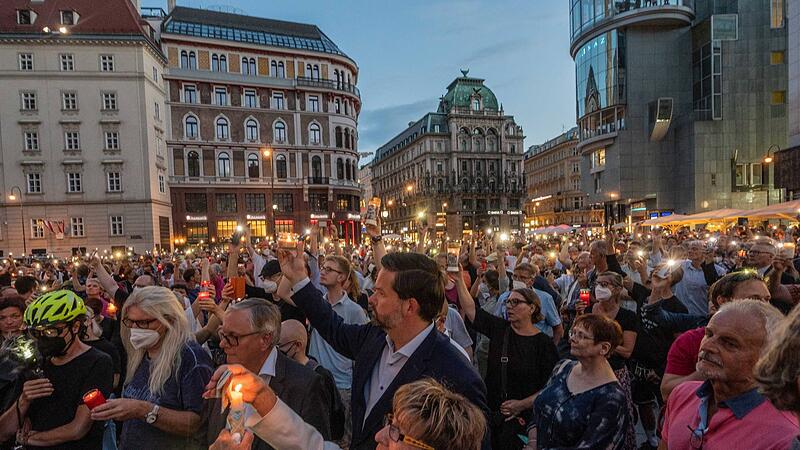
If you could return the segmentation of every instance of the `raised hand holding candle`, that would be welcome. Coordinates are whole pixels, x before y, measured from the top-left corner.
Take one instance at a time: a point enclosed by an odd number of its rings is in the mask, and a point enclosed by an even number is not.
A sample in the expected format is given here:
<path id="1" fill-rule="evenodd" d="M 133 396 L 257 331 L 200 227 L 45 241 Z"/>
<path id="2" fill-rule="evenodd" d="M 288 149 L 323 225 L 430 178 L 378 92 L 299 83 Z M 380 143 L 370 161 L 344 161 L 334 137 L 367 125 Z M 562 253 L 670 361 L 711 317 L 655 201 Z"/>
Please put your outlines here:
<path id="1" fill-rule="evenodd" d="M 243 400 L 242 388 L 242 384 L 236 384 L 228 393 L 230 404 L 230 410 L 228 414 L 227 421 L 228 427 L 231 433 L 236 438 L 238 434 L 238 440 L 240 440 L 244 433 L 245 425 L 245 408 Z"/>

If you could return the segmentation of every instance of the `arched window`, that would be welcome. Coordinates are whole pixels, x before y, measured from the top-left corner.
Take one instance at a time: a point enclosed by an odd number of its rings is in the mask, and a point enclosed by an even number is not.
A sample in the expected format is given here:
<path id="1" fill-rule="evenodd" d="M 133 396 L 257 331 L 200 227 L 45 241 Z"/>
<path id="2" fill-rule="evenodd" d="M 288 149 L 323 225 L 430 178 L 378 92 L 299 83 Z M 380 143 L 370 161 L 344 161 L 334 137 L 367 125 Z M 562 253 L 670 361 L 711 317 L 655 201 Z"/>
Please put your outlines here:
<path id="1" fill-rule="evenodd" d="M 475 138 L 473 141 L 473 147 L 475 152 L 481 151 L 481 142 L 479 138 Z"/>
<path id="2" fill-rule="evenodd" d="M 313 122 L 309 127 L 309 142 L 312 144 L 321 144 L 321 130 L 319 125 Z"/>
<path id="3" fill-rule="evenodd" d="M 216 136 L 218 140 L 226 140 L 230 138 L 229 131 L 229 123 L 227 119 L 221 117 L 216 120 Z"/>
<path id="4" fill-rule="evenodd" d="M 356 149 L 355 140 L 355 131 L 352 131 L 350 137 L 351 141 L 350 146 L 350 148 L 354 150 Z"/>
<path id="5" fill-rule="evenodd" d="M 334 78 L 336 85 L 337 89 L 340 88 L 341 88 L 340 79 L 340 75 L 338 69 L 335 69 L 334 72 Z"/>
<path id="6" fill-rule="evenodd" d="M 311 64 L 307 64 L 306 67 L 306 77 L 313 78 L 312 66 Z"/>
<path id="7" fill-rule="evenodd" d="M 343 146 L 343 132 L 341 127 L 336 127 L 335 132 L 336 147 L 338 148 L 342 148 Z"/>
<path id="8" fill-rule="evenodd" d="M 442 179 L 441 178 L 437 180 L 437 192 L 439 193 L 443 193 L 444 189 L 444 184 Z"/>
<path id="9" fill-rule="evenodd" d="M 466 152 L 467 150 L 467 141 L 464 139 L 463 138 L 460 142 L 460 145 L 461 151 Z"/>
<path id="10" fill-rule="evenodd" d="M 316 155 L 312 157 L 312 177 L 317 178 L 321 178 L 322 176 L 322 164 L 321 159 L 320 157 Z"/>
<path id="11" fill-rule="evenodd" d="M 254 58 L 250 58 L 242 57 L 242 65 L 241 69 L 243 74 L 248 75 L 253 75 L 253 76 L 257 75 L 256 63 Z"/>
<path id="12" fill-rule="evenodd" d="M 346 128 L 345 127 L 344 134 L 345 148 L 349 149 L 350 147 L 350 130 Z"/>
<path id="13" fill-rule="evenodd" d="M 472 104 L 472 109 L 475 111 L 479 111 L 481 106 L 480 99 L 478 98 L 474 98 Z"/>
<path id="14" fill-rule="evenodd" d="M 347 161 L 346 162 L 346 174 L 345 178 L 348 180 L 352 180 L 351 164 L 349 160 Z"/>
<path id="15" fill-rule="evenodd" d="M 194 51 L 190 51 L 189 53 L 188 68 L 196 70 L 197 68 L 197 63 L 196 54 Z"/>
<path id="16" fill-rule="evenodd" d="M 219 60 L 220 58 L 219 66 L 219 70 L 222 72 L 226 72 L 228 71 L 227 64 L 227 59 L 225 55 L 220 55 Z"/>
<path id="17" fill-rule="evenodd" d="M 279 62 L 278 65 L 278 78 L 285 78 L 285 69 L 284 62 Z"/>
<path id="18" fill-rule="evenodd" d="M 231 176 L 231 163 L 229 155 L 225 152 L 221 152 L 217 158 L 217 177 L 228 178 Z"/>
<path id="19" fill-rule="evenodd" d="M 287 165 L 286 156 L 282 154 L 276 156 L 276 174 L 278 178 L 287 178 Z"/>
<path id="20" fill-rule="evenodd" d="M 249 141 L 258 141 L 258 125 L 255 119 L 248 119 L 245 124 L 246 138 Z"/>
<path id="21" fill-rule="evenodd" d="M 270 75 L 273 77 L 277 77 L 278 75 L 278 66 L 276 61 L 274 60 L 272 60 L 270 66 Z"/>
<path id="22" fill-rule="evenodd" d="M 199 137 L 199 131 L 198 120 L 194 115 L 190 115 L 185 118 L 185 128 L 184 132 L 186 138 L 195 139 Z"/>
<path id="23" fill-rule="evenodd" d="M 219 56 L 215 54 L 212 54 L 211 63 L 211 70 L 214 71 L 218 71 L 220 70 L 219 61 Z"/>
<path id="24" fill-rule="evenodd" d="M 320 74 L 319 65 L 314 64 L 312 71 L 312 78 L 319 80 L 320 78 Z"/>
<path id="25" fill-rule="evenodd" d="M 187 170 L 188 176 L 193 177 L 200 177 L 200 160 L 198 152 L 194 151 L 190 151 L 187 156 Z"/>
<path id="26" fill-rule="evenodd" d="M 285 123 L 281 121 L 277 121 L 274 125 L 274 142 L 286 142 L 286 127 Z"/>
<path id="27" fill-rule="evenodd" d="M 334 104 L 335 113 L 341 113 L 341 102 L 339 98 L 335 99 Z"/>
<path id="28" fill-rule="evenodd" d="M 260 174 L 259 166 L 260 166 L 259 156 L 254 153 L 248 154 L 248 161 L 247 165 L 248 169 L 248 178 L 258 178 Z"/>
<path id="29" fill-rule="evenodd" d="M 188 53 L 186 50 L 182 50 L 180 54 L 180 67 L 185 69 L 189 67 L 189 64 Z"/>
<path id="30" fill-rule="evenodd" d="M 341 158 L 337 159 L 336 167 L 337 173 L 337 179 L 344 179 L 344 166 L 343 161 Z"/>

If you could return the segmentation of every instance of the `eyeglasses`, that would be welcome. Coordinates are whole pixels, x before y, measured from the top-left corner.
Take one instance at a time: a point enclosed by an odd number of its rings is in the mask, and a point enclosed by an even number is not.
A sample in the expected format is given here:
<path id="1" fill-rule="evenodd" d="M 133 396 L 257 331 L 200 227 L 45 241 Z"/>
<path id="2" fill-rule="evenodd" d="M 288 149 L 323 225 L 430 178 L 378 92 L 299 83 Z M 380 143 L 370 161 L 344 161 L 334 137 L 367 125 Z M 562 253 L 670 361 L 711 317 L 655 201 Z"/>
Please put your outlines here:
<path id="1" fill-rule="evenodd" d="M 47 337 L 52 338 L 60 336 L 63 332 L 68 326 L 64 325 L 59 327 L 38 327 L 28 328 L 27 330 L 30 336 L 34 338 Z"/>
<path id="2" fill-rule="evenodd" d="M 605 288 L 614 287 L 619 287 L 618 285 L 612 282 L 604 281 L 597 281 L 597 283 L 596 284 L 600 286 Z"/>
<path id="3" fill-rule="evenodd" d="M 121 321 L 126 327 L 131 328 L 149 328 L 150 324 L 158 320 L 158 319 L 134 320 L 126 318 Z"/>
<path id="4" fill-rule="evenodd" d="M 703 448 L 703 443 L 705 434 L 705 430 L 699 428 L 694 430 L 689 424 L 687 426 L 691 433 L 690 440 L 690 444 L 693 449 L 699 450 Z"/>
<path id="5" fill-rule="evenodd" d="M 515 299 L 508 299 L 506 302 L 507 306 L 513 308 L 521 304 L 526 304 L 530 305 L 530 302 L 527 301 L 514 298 Z"/>
<path id="6" fill-rule="evenodd" d="M 320 272 L 334 272 L 339 274 L 343 274 L 345 272 L 340 271 L 330 267 L 331 266 L 322 266 Z"/>
<path id="7" fill-rule="evenodd" d="M 286 353 L 291 346 L 296 342 L 299 342 L 296 340 L 292 340 L 294 341 L 289 341 L 278 345 L 278 348 L 282 353 Z"/>
<path id="8" fill-rule="evenodd" d="M 570 330 L 568 334 L 570 339 L 581 340 L 590 340 L 594 341 L 596 339 L 592 336 L 590 336 L 582 332 L 578 331 Z"/>
<path id="9" fill-rule="evenodd" d="M 401 442 L 409 445 L 415 448 L 425 450 L 435 450 L 433 447 L 423 442 L 408 436 L 401 433 L 399 428 L 393 424 L 393 413 L 388 413 L 385 417 L 384 426 L 388 427 L 389 437 L 393 442 Z"/>
<path id="10" fill-rule="evenodd" d="M 228 346 L 233 347 L 238 346 L 240 342 L 240 338 L 241 338 L 257 334 L 262 333 L 262 331 L 255 331 L 250 333 L 239 335 L 225 333 L 224 331 L 220 330 L 218 333 L 219 336 Z"/>

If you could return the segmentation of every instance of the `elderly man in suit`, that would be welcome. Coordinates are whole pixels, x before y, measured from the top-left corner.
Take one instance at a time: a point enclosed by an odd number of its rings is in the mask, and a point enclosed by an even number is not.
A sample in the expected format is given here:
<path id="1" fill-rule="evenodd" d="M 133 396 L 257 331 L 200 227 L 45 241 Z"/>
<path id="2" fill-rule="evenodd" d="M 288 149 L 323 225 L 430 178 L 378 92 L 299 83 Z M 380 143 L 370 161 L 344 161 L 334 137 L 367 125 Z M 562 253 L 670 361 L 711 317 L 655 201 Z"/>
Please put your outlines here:
<path id="1" fill-rule="evenodd" d="M 385 415 L 391 411 L 393 394 L 401 386 L 429 376 L 464 396 L 488 415 L 485 385 L 469 361 L 450 343 L 449 338 L 435 329 L 434 320 L 441 310 L 444 300 L 444 281 L 435 261 L 420 254 L 397 252 L 382 257 L 374 294 L 368 299 L 374 315 L 374 324 L 345 324 L 309 280 L 302 252 L 282 251 L 279 254 L 285 282 L 291 286 L 291 300 L 305 312 L 312 325 L 326 341 L 340 354 L 354 360 L 351 415 L 353 422 L 351 449 L 365 450 L 375 448 L 375 434 L 383 428 Z M 484 448 L 488 448 L 488 435 L 484 440 Z"/>
<path id="2" fill-rule="evenodd" d="M 251 298 L 240 302 L 231 304 L 225 313 L 222 329 L 219 333 L 221 340 L 220 344 L 226 354 L 228 363 L 239 364 L 266 380 L 275 394 L 306 422 L 318 430 L 326 440 L 331 438 L 330 425 L 331 409 L 323 378 L 311 369 L 299 364 L 286 356 L 276 348 L 280 339 L 281 317 L 278 307 L 263 299 Z M 219 399 L 208 404 L 209 423 L 207 438 L 209 444 L 213 443 L 225 425 L 228 411 L 220 412 Z M 261 450 L 273 449 L 266 442 L 256 439 L 251 448 Z M 248 405 L 246 412 L 248 420 L 254 412 Z"/>

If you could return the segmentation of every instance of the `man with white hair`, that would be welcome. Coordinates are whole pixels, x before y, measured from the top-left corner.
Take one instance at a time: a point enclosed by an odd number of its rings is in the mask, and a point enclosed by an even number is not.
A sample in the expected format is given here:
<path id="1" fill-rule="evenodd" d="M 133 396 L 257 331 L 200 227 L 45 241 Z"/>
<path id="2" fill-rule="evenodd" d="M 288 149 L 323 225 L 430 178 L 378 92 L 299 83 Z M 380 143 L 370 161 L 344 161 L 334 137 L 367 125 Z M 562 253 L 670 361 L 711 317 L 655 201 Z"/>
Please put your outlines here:
<path id="1" fill-rule="evenodd" d="M 700 349 L 697 369 L 707 381 L 688 381 L 675 388 L 668 401 L 659 449 L 736 448 L 759 449 L 788 448 L 798 431 L 798 420 L 791 413 L 778 411 L 757 389 L 753 369 L 782 318 L 781 313 L 769 304 L 755 300 L 744 300 L 724 304 L 707 325 Z"/>
<path id="2" fill-rule="evenodd" d="M 684 273 L 684 277 L 674 288 L 675 295 L 684 303 L 690 314 L 701 315 L 708 314 L 708 289 L 720 277 L 725 275 L 724 270 L 718 267 L 711 261 L 706 261 L 707 252 L 705 242 L 694 240 L 685 243 L 688 258 L 680 263 Z"/>

